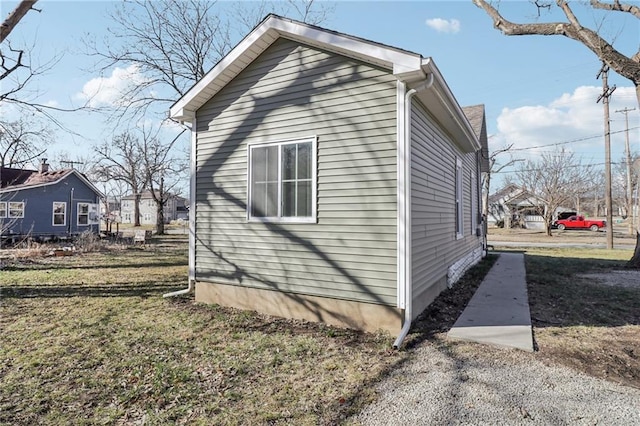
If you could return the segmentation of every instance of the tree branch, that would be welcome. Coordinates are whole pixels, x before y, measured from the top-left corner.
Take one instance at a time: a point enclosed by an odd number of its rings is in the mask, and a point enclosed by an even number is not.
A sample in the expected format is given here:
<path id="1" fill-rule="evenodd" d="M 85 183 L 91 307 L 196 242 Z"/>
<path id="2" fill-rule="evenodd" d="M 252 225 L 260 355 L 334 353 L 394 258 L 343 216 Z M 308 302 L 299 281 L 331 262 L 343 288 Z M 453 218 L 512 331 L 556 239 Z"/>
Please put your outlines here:
<path id="1" fill-rule="evenodd" d="M 4 41 L 14 28 L 25 15 L 28 11 L 32 10 L 40 11 L 32 7 L 39 0 L 22 0 L 16 7 L 7 17 L 1 25 L 0 28 L 0 43 Z"/>
<path id="2" fill-rule="evenodd" d="M 595 31 L 581 25 L 566 1 L 562 0 L 556 0 L 558 6 L 563 10 L 569 21 L 568 23 L 562 22 L 527 24 L 514 23 L 506 19 L 490 4 L 484 0 L 472 0 L 475 5 L 484 10 L 494 23 L 494 27 L 498 29 L 504 34 L 509 36 L 520 35 L 561 35 L 579 42 L 596 54 L 602 61 L 617 73 L 633 82 L 636 87 L 640 87 L 640 62 L 638 62 L 639 55 L 628 57 L 618 51 Z"/>
<path id="3" fill-rule="evenodd" d="M 629 13 L 640 19 L 640 7 L 636 5 L 632 4 L 626 4 L 622 3 L 618 0 L 616 0 L 612 3 L 606 3 L 596 0 L 590 0 L 590 3 L 593 8 L 611 11 L 617 11 Z"/>

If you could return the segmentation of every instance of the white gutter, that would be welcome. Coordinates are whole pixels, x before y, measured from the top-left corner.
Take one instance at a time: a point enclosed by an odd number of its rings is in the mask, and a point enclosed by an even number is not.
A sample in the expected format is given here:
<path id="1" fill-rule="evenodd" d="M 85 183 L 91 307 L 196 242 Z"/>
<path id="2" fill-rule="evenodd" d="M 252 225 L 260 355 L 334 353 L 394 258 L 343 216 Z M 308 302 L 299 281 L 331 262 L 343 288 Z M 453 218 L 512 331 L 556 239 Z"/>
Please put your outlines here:
<path id="1" fill-rule="evenodd" d="M 189 235 L 188 280 L 188 287 L 185 289 L 163 294 L 163 298 L 171 297 L 189 293 L 193 291 L 195 284 L 195 235 L 196 205 L 195 201 L 196 191 L 196 120 L 195 115 L 191 120 L 191 133 L 190 156 L 190 187 L 189 210 Z"/>
<path id="2" fill-rule="evenodd" d="M 393 349 L 399 349 L 412 324 L 412 265 L 411 216 L 411 99 L 416 93 L 428 89 L 433 85 L 434 79 L 433 73 L 429 73 L 425 80 L 413 88 L 407 91 L 399 101 L 403 106 L 397 110 L 403 112 L 399 122 L 398 171 L 398 270 L 399 287 L 398 292 L 398 304 L 400 308 L 404 308 L 404 323 L 399 335 L 393 345 Z M 404 83 L 398 83 L 402 88 L 406 87 Z"/>

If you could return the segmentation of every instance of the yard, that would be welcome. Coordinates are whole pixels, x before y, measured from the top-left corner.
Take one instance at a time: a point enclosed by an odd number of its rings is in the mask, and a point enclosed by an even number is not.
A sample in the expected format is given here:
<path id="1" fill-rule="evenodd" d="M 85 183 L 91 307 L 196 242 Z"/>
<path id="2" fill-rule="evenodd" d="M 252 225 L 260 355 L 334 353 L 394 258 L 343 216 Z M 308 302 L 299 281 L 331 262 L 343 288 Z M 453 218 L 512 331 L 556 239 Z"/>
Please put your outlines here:
<path id="1" fill-rule="evenodd" d="M 161 294 L 186 287 L 187 251 L 183 235 L 156 239 L 144 248 L 121 247 L 69 256 L 49 257 L 27 252 L 5 252 L 5 267 L 0 276 L 0 328 L 3 334 L 0 349 L 0 424 L 273 424 L 337 424 L 375 397 L 372 385 L 409 358 L 417 345 L 435 345 L 445 351 L 473 351 L 487 357 L 506 356 L 526 362 L 531 357 L 541 358 L 550 364 L 561 363 L 593 375 L 640 388 L 640 288 L 604 285 L 594 278 L 577 276 L 587 272 L 601 272 L 620 267 L 632 254 L 626 250 L 526 249 L 531 308 L 539 352 L 529 354 L 511 350 L 490 349 L 469 343 L 447 341 L 444 337 L 496 257 L 491 256 L 469 273 L 460 284 L 444 293 L 417 321 L 403 351 L 390 350 L 394 336 L 361 333 L 296 321 L 284 320 L 220 307 L 193 304 L 191 296 L 163 299 Z"/>

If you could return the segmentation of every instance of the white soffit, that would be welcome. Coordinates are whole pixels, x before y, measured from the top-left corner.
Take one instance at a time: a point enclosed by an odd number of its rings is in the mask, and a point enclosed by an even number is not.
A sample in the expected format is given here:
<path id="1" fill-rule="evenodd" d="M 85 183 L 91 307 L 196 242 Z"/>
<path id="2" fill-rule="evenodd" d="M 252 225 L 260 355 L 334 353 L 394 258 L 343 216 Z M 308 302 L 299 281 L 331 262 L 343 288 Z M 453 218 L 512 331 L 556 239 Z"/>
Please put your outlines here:
<path id="1" fill-rule="evenodd" d="M 210 99 L 280 37 L 286 38 L 389 69 L 397 76 L 412 75 L 421 71 L 423 59 L 420 55 L 346 35 L 271 15 L 257 27 L 181 98 L 170 109 L 170 116 L 177 121 L 191 121 L 200 107 Z"/>

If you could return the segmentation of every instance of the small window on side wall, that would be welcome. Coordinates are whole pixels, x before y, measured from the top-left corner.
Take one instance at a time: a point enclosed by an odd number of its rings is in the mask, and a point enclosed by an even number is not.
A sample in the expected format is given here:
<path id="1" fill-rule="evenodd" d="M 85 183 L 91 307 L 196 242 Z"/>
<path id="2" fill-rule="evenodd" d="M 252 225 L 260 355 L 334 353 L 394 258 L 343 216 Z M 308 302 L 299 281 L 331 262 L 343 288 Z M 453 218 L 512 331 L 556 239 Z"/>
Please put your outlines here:
<path id="1" fill-rule="evenodd" d="M 53 226 L 64 226 L 66 223 L 66 202 L 53 202 Z"/>
<path id="2" fill-rule="evenodd" d="M 250 221 L 279 222 L 316 222 L 316 137 L 302 139 L 249 145 L 248 150 L 248 191 L 247 216 Z"/>
<path id="3" fill-rule="evenodd" d="M 77 206 L 77 225 L 80 226 L 85 226 L 90 224 L 89 221 L 89 203 L 78 203 Z"/>
<path id="4" fill-rule="evenodd" d="M 8 217 L 7 216 L 7 202 L 0 202 L 0 219 Z"/>
<path id="5" fill-rule="evenodd" d="M 455 177 L 455 205 L 456 227 L 456 234 L 457 238 L 463 238 L 464 235 L 463 230 L 463 170 L 462 163 L 461 159 L 457 158 L 456 160 Z"/>
<path id="6" fill-rule="evenodd" d="M 25 207 L 25 203 L 23 202 L 8 202 L 8 218 L 24 218 Z"/>

